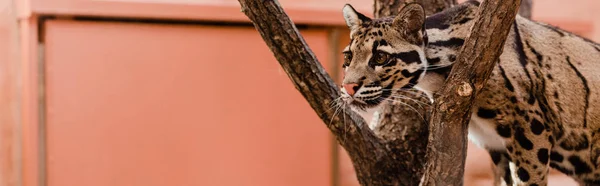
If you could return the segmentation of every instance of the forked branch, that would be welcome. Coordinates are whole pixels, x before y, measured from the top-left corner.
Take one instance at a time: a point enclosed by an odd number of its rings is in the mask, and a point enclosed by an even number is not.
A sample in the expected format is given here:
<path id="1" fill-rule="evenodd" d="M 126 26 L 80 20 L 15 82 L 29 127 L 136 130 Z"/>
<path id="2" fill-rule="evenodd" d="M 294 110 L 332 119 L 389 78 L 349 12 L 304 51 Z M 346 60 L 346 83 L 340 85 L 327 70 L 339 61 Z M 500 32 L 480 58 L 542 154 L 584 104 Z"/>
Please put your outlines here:
<path id="1" fill-rule="evenodd" d="M 352 159 L 359 181 L 363 185 L 417 185 L 419 182 L 421 166 L 413 164 L 412 168 L 400 163 L 405 157 L 399 157 L 398 148 L 390 148 L 389 143 L 398 143 L 398 141 L 383 141 L 371 131 L 362 119 L 345 107 L 339 115 L 330 107 L 340 93 L 305 42 L 294 25 L 276 1 L 270 0 L 265 1 L 239 0 L 243 12 L 248 16 L 296 87 L 346 150 Z M 435 107 L 430 124 L 430 130 L 427 161 L 428 168 L 426 174 L 424 185 L 462 185 L 464 162 L 466 155 L 466 124 L 473 99 L 489 77 L 494 64 L 500 54 L 506 36 L 516 13 L 520 0 L 488 0 L 480 7 L 480 16 L 474 27 L 473 34 L 467 41 L 457 63 L 453 68 L 449 79 L 437 98 Z"/>

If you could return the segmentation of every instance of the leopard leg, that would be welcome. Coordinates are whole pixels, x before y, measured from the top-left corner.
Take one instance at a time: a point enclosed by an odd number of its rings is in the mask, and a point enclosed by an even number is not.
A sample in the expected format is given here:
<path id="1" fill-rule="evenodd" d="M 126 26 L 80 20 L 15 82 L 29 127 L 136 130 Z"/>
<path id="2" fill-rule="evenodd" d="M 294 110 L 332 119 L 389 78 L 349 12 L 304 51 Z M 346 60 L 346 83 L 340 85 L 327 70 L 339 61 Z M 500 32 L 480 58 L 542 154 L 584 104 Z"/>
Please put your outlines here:
<path id="1" fill-rule="evenodd" d="M 493 161 L 494 184 L 496 186 L 509 186 L 513 183 L 509 166 L 509 156 L 507 152 L 506 151 L 492 150 L 488 150 L 489 153 Z"/>
<path id="2" fill-rule="evenodd" d="M 550 151 L 552 146 L 549 140 L 550 132 L 545 130 L 543 125 L 535 119 L 531 121 L 523 124 L 513 125 L 513 134 L 506 145 L 507 145 L 507 150 L 511 160 L 509 164 L 513 181 L 513 185 L 542 186 L 546 186 L 548 182 L 549 160 Z"/>

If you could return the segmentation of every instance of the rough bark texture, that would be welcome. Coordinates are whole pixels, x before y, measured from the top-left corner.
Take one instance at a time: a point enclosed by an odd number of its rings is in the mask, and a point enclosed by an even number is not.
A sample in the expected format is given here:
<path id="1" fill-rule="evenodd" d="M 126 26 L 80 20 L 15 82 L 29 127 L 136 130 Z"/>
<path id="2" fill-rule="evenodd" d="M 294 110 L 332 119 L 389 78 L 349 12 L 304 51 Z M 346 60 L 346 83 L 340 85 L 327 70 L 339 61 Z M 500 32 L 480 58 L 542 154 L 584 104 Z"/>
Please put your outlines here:
<path id="1" fill-rule="evenodd" d="M 521 0 L 486 0 L 481 5 L 478 12 L 478 18 L 475 23 L 469 37 L 465 42 L 457 61 L 453 66 L 450 75 L 445 84 L 437 94 L 436 100 L 430 122 L 429 133 L 430 131 L 427 158 L 427 166 L 423 185 L 462 185 L 463 181 L 467 144 L 467 130 L 471 112 L 472 103 L 478 93 L 482 88 L 491 74 L 492 70 L 502 51 L 506 37 L 517 13 Z"/>

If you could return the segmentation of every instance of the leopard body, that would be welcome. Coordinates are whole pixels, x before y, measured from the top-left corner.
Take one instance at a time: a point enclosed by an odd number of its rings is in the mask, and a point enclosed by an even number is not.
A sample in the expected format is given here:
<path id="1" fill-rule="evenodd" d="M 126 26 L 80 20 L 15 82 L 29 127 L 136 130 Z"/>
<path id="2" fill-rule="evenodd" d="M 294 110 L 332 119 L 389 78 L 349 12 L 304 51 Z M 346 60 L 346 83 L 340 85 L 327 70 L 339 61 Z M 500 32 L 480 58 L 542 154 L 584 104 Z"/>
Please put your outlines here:
<path id="1" fill-rule="evenodd" d="M 600 185 L 600 106 L 600 50 L 600 45 L 558 28 L 517 16 L 509 32 L 499 61 L 495 66 L 491 76 L 475 99 L 469 129 L 470 140 L 490 153 L 494 164 L 495 185 L 547 185 L 550 167 L 570 176 L 583 185 Z M 397 16 L 371 19 L 357 12 L 348 4 L 343 10 L 345 19 L 350 29 L 351 41 L 344 51 L 345 58 L 344 69 L 345 74 L 341 91 L 343 99 L 358 110 L 376 108 L 391 98 L 396 90 L 416 88 L 433 95 L 442 86 L 459 54 L 463 43 L 467 38 L 476 19 L 479 2 L 468 1 L 426 18 L 420 4 L 405 5 Z"/>

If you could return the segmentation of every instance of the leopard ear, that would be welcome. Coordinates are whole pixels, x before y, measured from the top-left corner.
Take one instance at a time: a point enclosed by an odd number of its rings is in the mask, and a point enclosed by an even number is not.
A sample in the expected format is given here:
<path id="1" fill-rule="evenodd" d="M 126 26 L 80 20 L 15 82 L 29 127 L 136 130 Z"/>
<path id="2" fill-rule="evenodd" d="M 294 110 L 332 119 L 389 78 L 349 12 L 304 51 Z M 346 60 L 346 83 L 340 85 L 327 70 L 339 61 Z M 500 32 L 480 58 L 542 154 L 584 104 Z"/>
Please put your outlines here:
<path id="1" fill-rule="evenodd" d="M 408 3 L 400 10 L 398 15 L 394 19 L 393 24 L 396 28 L 405 33 L 413 33 L 418 31 L 423 30 L 426 16 L 423 6 L 417 3 Z"/>
<path id="2" fill-rule="evenodd" d="M 371 20 L 371 19 L 356 11 L 350 4 L 346 4 L 343 9 L 343 15 L 345 19 L 347 26 L 350 28 L 351 32 L 355 31 L 361 24 L 372 21 Z"/>

